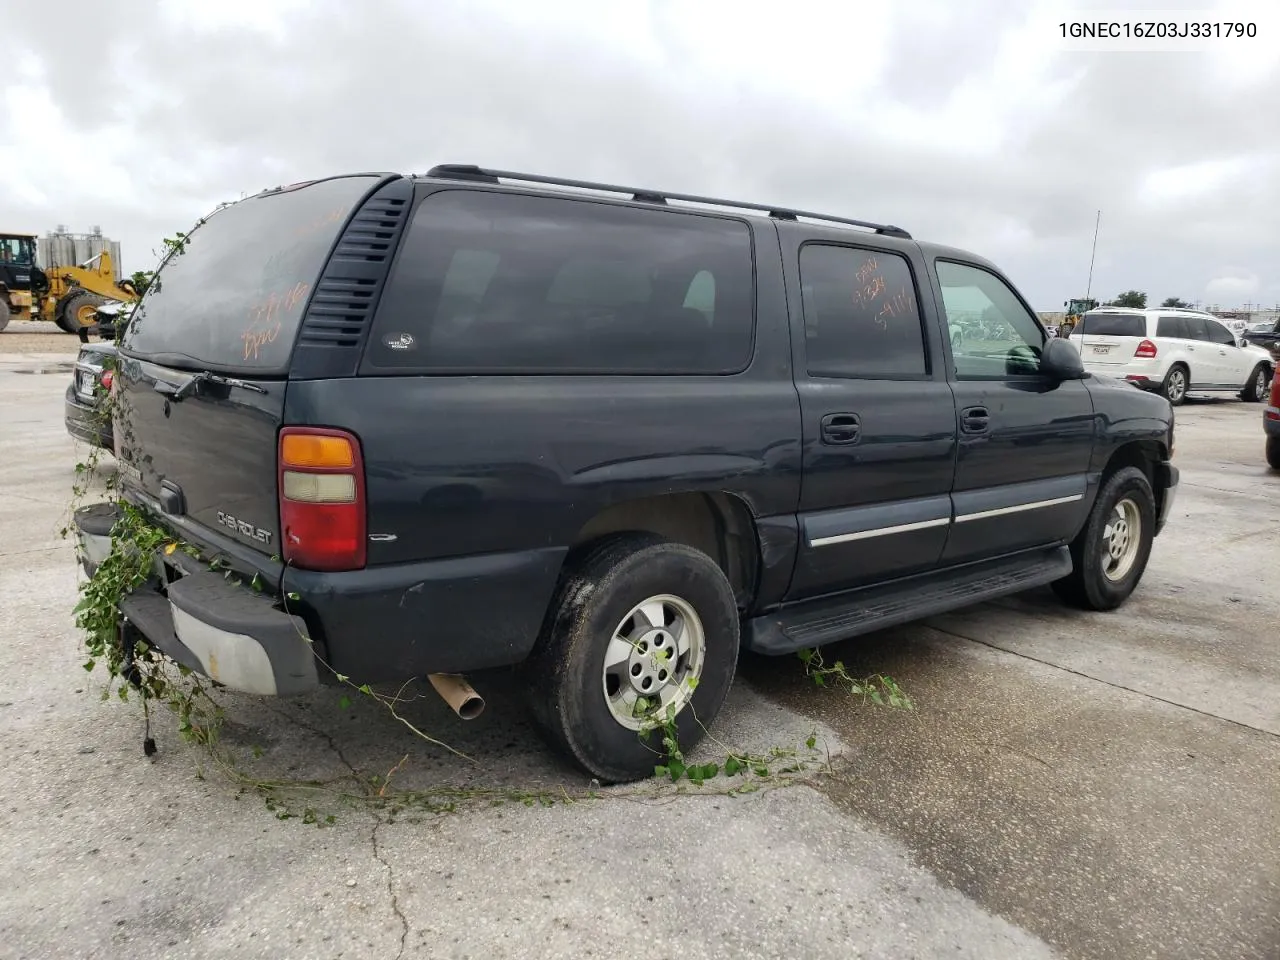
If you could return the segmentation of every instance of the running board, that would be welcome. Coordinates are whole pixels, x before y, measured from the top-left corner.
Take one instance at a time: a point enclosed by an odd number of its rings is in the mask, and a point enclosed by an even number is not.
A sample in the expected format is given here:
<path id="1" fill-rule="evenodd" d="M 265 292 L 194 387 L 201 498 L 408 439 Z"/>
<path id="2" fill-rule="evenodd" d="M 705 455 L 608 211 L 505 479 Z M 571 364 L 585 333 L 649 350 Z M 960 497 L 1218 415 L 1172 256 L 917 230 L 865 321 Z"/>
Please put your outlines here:
<path id="1" fill-rule="evenodd" d="M 794 603 L 744 622 L 742 645 L 753 652 L 769 655 L 782 655 L 917 620 L 1051 583 L 1071 573 L 1073 566 L 1067 546 L 1037 551 L 940 572 L 933 572 L 842 594 Z"/>

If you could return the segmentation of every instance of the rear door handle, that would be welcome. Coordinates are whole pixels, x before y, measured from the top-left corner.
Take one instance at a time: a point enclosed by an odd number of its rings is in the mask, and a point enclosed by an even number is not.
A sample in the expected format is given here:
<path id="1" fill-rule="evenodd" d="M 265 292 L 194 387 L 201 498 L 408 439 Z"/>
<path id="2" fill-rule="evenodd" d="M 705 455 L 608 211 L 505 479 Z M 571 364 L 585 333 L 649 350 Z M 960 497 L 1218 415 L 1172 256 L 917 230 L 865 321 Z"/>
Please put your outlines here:
<path id="1" fill-rule="evenodd" d="M 823 416 L 821 423 L 821 437 L 823 443 L 834 444 L 850 444 L 858 442 L 860 438 L 860 419 L 857 414 L 847 413 L 836 413 Z"/>
<path id="2" fill-rule="evenodd" d="M 977 406 L 966 408 L 961 411 L 961 423 L 962 429 L 965 433 L 974 434 L 986 433 L 989 429 L 990 417 L 986 407 Z"/>

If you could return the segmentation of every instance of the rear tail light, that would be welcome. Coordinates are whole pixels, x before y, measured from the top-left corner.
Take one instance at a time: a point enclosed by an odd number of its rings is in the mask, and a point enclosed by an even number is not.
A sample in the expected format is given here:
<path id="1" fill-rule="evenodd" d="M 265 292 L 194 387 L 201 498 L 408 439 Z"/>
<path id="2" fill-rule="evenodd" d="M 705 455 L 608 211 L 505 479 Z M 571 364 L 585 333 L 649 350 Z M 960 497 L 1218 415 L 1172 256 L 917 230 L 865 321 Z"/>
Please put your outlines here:
<path id="1" fill-rule="evenodd" d="M 1280 407 L 1280 367 L 1277 367 L 1273 375 L 1268 404 L 1271 408 L 1276 408 Z"/>
<path id="2" fill-rule="evenodd" d="M 1135 358 L 1151 359 L 1157 357 L 1157 347 L 1151 340 L 1143 339 L 1136 348 L 1135 354 Z"/>
<path id="3" fill-rule="evenodd" d="M 103 387 L 109 392 L 111 391 L 113 380 L 113 374 L 111 370 L 106 370 L 101 373 L 100 381 Z"/>
<path id="4" fill-rule="evenodd" d="M 278 482 L 284 560 L 291 565 L 308 570 L 331 571 L 362 569 L 366 562 L 366 509 L 363 463 L 358 438 L 345 431 L 325 428 L 285 427 L 280 432 L 278 456 Z"/>

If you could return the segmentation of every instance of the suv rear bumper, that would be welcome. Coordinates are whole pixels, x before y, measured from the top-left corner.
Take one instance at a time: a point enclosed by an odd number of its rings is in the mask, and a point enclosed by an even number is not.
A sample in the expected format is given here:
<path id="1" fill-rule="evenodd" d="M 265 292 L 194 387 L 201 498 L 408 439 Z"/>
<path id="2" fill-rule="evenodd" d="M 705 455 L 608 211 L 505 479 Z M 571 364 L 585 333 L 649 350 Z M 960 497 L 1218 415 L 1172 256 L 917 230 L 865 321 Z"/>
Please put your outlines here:
<path id="1" fill-rule="evenodd" d="M 255 573 L 283 592 L 274 597 L 228 581 L 224 574 L 180 551 L 155 558 L 155 576 L 120 605 L 125 617 L 156 647 L 176 661 L 230 688 L 252 693 L 297 694 L 320 684 L 331 670 L 360 682 L 398 681 L 434 673 L 462 673 L 514 665 L 527 658 L 537 638 L 567 550 L 546 548 L 520 552 L 472 556 L 328 573 L 264 563 Z M 111 551 L 111 530 L 119 509 L 105 502 L 77 511 L 75 519 L 81 564 L 89 576 Z M 246 548 L 227 549 L 208 544 L 206 553 L 229 557 L 237 570 L 253 570 Z M 290 597 L 285 611 L 282 596 Z"/>
<path id="2" fill-rule="evenodd" d="M 1180 476 L 1178 469 L 1166 460 L 1155 464 L 1153 472 L 1154 485 L 1157 498 L 1158 508 L 1155 529 L 1155 535 L 1159 535 L 1166 523 L 1176 497 Z"/>
<path id="3" fill-rule="evenodd" d="M 112 426 L 101 413 L 97 407 L 87 402 L 77 393 L 74 383 L 66 389 L 64 408 L 64 422 L 68 433 L 76 439 L 94 446 L 98 446 L 112 453 L 114 449 Z"/>
<path id="4" fill-rule="evenodd" d="M 304 620 L 277 607 L 270 598 L 231 581 L 203 563 L 176 551 L 171 557 L 155 556 L 155 575 L 121 602 L 120 609 L 126 625 L 172 660 L 228 688 L 254 694 L 288 696 L 307 692 L 319 686 L 317 666 Z M 79 554 L 84 570 L 90 577 L 111 551 L 111 529 L 118 515 L 111 504 L 99 504 L 76 511 L 75 519 Z"/>

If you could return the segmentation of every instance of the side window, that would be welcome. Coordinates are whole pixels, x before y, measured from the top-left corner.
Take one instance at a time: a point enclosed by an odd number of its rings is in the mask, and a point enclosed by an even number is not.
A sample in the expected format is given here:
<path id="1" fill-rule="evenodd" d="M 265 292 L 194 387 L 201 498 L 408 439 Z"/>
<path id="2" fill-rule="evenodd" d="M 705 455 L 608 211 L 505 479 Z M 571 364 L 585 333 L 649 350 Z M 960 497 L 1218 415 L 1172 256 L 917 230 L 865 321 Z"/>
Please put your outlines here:
<path id="1" fill-rule="evenodd" d="M 1002 379 L 1009 376 L 1034 375 L 1038 373 L 1046 335 L 1039 323 L 1007 284 L 993 273 L 971 265 L 939 260 L 936 266 L 951 343 L 956 377 L 963 379 Z"/>
<path id="2" fill-rule="evenodd" d="M 802 247 L 799 258 L 806 343 L 806 367 L 810 376 L 879 379 L 907 379 L 927 376 L 929 370 L 914 281 L 907 260 L 898 254 L 809 242 Z"/>
<path id="3" fill-rule="evenodd" d="M 1187 338 L 1200 341 L 1208 341 L 1211 339 L 1207 321 L 1201 317 L 1195 317 L 1189 316 L 1183 318 L 1187 333 Z"/>
<path id="4" fill-rule="evenodd" d="M 754 286 L 751 232 L 744 222 L 723 217 L 632 208 L 608 203 L 475 190 L 446 190 L 428 196 L 415 211 L 377 314 L 365 359 L 367 367 L 428 372 L 673 374 L 725 374 L 744 370 L 751 357 L 754 328 Z"/>
<path id="5" fill-rule="evenodd" d="M 1190 338 L 1187 328 L 1185 317 L 1179 316 L 1158 316 L 1156 336 L 1164 338 L 1186 339 Z"/>
<path id="6" fill-rule="evenodd" d="M 1236 342 L 1235 336 L 1233 332 L 1223 324 L 1212 320 L 1205 320 L 1208 330 L 1208 339 L 1212 342 L 1221 345 L 1229 345 L 1234 346 Z"/>

